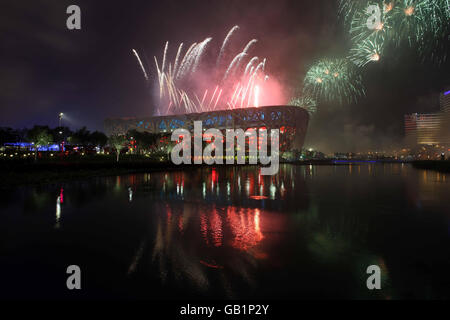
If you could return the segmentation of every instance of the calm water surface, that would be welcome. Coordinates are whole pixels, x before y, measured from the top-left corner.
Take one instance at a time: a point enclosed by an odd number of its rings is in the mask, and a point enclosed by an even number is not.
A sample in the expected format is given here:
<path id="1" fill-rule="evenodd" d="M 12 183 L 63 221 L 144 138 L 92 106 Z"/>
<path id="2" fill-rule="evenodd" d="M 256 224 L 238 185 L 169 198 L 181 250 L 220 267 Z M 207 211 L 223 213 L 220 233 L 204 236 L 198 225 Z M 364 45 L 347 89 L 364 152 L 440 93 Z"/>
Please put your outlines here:
<path id="1" fill-rule="evenodd" d="M 362 164 L 347 166 L 303 166 L 283 165 L 275 177 L 260 176 L 256 167 L 225 167 L 195 168 L 186 171 L 109 177 L 42 187 L 25 187 L 1 193 L 0 247 L 0 298 L 96 298 L 161 299 L 193 298 L 362 299 L 450 298 L 450 175 L 417 170 L 408 165 L 396 164 Z M 66 290 L 66 267 L 73 264 L 80 265 L 82 272 L 82 290 L 75 292 Z M 374 292 L 366 288 L 367 267 L 374 264 L 380 266 L 382 273 L 382 290 Z"/>

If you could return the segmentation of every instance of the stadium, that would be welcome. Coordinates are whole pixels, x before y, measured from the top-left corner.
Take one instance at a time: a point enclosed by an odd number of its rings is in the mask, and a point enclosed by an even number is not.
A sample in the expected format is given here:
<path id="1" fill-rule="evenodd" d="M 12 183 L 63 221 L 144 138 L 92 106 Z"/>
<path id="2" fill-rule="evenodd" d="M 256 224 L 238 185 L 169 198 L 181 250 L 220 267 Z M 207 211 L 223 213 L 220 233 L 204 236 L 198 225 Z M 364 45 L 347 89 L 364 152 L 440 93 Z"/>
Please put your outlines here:
<path id="1" fill-rule="evenodd" d="M 264 106 L 266 107 L 248 108 L 229 110 L 220 110 L 209 112 L 162 116 L 148 117 L 106 119 L 104 123 L 104 128 L 107 135 L 124 135 L 130 130 L 136 130 L 142 132 L 147 132 L 157 134 L 169 134 L 178 128 L 183 128 L 193 132 L 194 125 L 194 121 L 202 121 L 202 125 L 204 129 L 215 128 L 223 131 L 227 129 L 243 129 L 244 131 L 250 128 L 266 128 L 267 130 L 276 129 L 280 129 L 280 151 L 284 153 L 292 151 L 300 151 L 303 146 L 307 130 L 309 119 L 309 114 L 305 109 L 295 106 Z"/>

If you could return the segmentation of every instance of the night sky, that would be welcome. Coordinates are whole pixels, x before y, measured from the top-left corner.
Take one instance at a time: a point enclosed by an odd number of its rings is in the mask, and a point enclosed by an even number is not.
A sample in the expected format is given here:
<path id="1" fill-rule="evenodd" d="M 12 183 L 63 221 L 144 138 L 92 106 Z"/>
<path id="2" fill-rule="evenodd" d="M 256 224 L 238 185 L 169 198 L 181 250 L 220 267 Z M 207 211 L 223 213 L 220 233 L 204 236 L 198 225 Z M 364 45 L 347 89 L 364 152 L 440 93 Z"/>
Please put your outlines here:
<path id="1" fill-rule="evenodd" d="M 337 1 L 261 0 L 149 1 L 130 0 L 126 1 L 34 0 L 0 0 L 1 17 L 0 22 L 0 126 L 19 128 L 40 124 L 58 125 L 58 112 L 64 112 L 67 117 L 64 123 L 74 129 L 85 126 L 91 129 L 102 129 L 104 118 L 151 115 L 156 99 L 147 87 L 131 50 L 135 48 L 151 62 L 154 55 L 161 56 L 165 42 L 169 40 L 174 51 L 179 42 L 192 43 L 212 35 L 216 45 L 220 45 L 228 30 L 237 23 L 241 28 L 240 33 L 245 39 L 258 38 L 258 55 L 267 57 L 269 74 L 281 81 L 287 96 L 299 86 L 310 64 L 323 57 L 345 56 L 349 46 L 346 33 L 337 16 Z M 335 139 L 332 144 L 349 150 L 364 145 L 382 145 L 401 139 L 404 113 L 438 111 L 438 93 L 450 84 L 450 65 L 448 61 L 440 66 L 420 62 L 412 49 L 406 49 L 380 63 L 366 68 L 363 74 L 367 95 L 359 104 L 345 107 L 324 106 L 311 125 L 308 143 L 327 150 L 331 137 Z M 82 30 L 71 31 L 66 28 L 66 8 L 72 4 L 80 5 L 82 13 Z"/>

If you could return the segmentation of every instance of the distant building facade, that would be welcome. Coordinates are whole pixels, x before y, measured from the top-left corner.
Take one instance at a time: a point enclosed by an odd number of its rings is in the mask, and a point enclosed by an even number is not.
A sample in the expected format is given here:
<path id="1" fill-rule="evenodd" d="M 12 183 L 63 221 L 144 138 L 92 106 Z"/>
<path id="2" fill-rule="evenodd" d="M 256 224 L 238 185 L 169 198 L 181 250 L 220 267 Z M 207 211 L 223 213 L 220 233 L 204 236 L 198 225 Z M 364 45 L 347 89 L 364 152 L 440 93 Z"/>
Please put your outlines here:
<path id="1" fill-rule="evenodd" d="M 440 99 L 440 104 L 442 117 L 441 134 L 443 140 L 443 144 L 450 148 L 450 89 L 449 87 L 446 91 L 441 94 Z"/>
<path id="2" fill-rule="evenodd" d="M 442 121 L 442 116 L 440 113 L 426 114 L 422 114 L 414 113 L 416 114 L 405 115 L 405 133 L 406 141 L 407 145 L 413 147 L 416 145 L 438 145 L 442 143 L 441 135 Z"/>
<path id="3" fill-rule="evenodd" d="M 441 94 L 440 99 L 440 111 L 436 113 L 421 114 L 417 113 L 405 115 L 404 122 L 406 143 L 409 147 L 413 147 L 421 145 L 441 145 L 450 146 L 450 91 L 448 90 Z"/>

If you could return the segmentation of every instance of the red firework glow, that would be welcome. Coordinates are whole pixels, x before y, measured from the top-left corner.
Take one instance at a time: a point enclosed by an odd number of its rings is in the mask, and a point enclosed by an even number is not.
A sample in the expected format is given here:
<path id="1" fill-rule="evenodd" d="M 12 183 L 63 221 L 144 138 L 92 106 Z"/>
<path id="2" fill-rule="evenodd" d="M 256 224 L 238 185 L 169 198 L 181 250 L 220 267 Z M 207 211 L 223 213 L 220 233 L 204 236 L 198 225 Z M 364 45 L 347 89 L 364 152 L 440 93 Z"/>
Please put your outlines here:
<path id="1" fill-rule="evenodd" d="M 258 40 L 252 38 L 237 55 L 231 53 L 231 45 L 233 36 L 239 27 L 235 26 L 228 33 L 221 47 L 218 57 L 211 59 L 208 49 L 213 38 L 207 38 L 202 42 L 192 44 L 182 57 L 184 43 L 180 44 L 174 61 L 170 63 L 168 58 L 169 46 L 168 41 L 165 46 L 161 65 L 155 57 L 157 87 L 159 94 L 159 107 L 156 111 L 157 115 L 179 114 L 214 111 L 212 110 L 234 109 L 282 104 L 285 102 L 281 93 L 281 86 L 266 74 L 266 58 L 262 59 L 256 56 L 251 57 L 250 53 Z M 136 57 L 147 81 L 152 81 L 141 60 L 136 50 L 133 49 L 133 53 Z"/>

